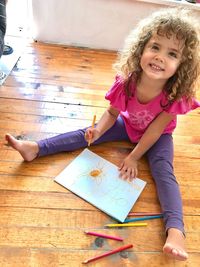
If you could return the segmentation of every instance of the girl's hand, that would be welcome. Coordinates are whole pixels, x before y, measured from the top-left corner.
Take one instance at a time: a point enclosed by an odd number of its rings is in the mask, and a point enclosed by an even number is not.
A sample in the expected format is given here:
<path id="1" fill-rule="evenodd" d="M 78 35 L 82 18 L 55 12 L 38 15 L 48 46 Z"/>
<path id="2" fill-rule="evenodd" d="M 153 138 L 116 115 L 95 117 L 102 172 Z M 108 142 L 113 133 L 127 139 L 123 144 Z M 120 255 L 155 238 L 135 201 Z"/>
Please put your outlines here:
<path id="1" fill-rule="evenodd" d="M 133 156 L 130 154 L 129 154 L 122 163 L 119 168 L 120 173 L 120 177 L 125 180 L 129 180 L 131 181 L 135 178 L 137 177 L 138 173 L 137 164 L 137 160 L 135 160 Z"/>
<path id="2" fill-rule="evenodd" d="M 87 129 L 85 133 L 85 139 L 87 142 L 91 141 L 89 142 L 92 143 L 97 140 L 100 136 L 100 132 L 95 128 L 91 127 Z"/>

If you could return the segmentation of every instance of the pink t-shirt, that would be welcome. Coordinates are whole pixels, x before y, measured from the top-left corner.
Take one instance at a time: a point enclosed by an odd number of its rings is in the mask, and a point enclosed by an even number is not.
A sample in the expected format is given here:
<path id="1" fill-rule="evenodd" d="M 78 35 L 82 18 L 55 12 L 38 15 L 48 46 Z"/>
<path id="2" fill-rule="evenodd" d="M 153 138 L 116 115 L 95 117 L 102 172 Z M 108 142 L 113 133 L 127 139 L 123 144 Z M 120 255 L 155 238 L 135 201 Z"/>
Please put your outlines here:
<path id="1" fill-rule="evenodd" d="M 151 122 L 163 111 L 175 115 L 175 118 L 168 124 L 163 133 L 172 133 L 176 126 L 177 120 L 176 115 L 180 114 L 184 114 L 196 108 L 200 107 L 200 102 L 194 99 L 189 103 L 183 98 L 178 101 L 172 102 L 174 103 L 170 105 L 166 105 L 168 102 L 165 92 L 161 92 L 159 95 L 149 102 L 145 104 L 140 103 L 135 95 L 136 86 L 134 83 L 130 84 L 133 95 L 129 100 L 125 93 L 123 80 L 120 76 L 116 76 L 116 79 L 113 85 L 107 93 L 105 97 L 110 103 L 113 107 L 119 110 L 122 117 L 124 121 L 128 136 L 132 142 L 138 142 L 148 127 Z"/>

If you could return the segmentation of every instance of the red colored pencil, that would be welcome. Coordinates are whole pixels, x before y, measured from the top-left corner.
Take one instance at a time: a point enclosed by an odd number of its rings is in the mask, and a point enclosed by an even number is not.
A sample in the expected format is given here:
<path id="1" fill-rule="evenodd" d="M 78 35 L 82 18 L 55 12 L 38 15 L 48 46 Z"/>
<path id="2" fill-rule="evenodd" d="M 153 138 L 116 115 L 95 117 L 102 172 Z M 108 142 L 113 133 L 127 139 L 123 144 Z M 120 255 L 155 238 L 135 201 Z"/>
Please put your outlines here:
<path id="1" fill-rule="evenodd" d="M 111 255 L 115 253 L 117 253 L 129 248 L 132 248 L 133 246 L 134 245 L 130 244 L 128 245 L 127 245 L 120 247 L 116 249 L 100 255 L 89 259 L 83 262 L 83 264 L 86 264 L 101 258 Z"/>
<path id="2" fill-rule="evenodd" d="M 124 240 L 120 237 L 113 236 L 107 235 L 100 233 L 93 232 L 87 231 L 85 231 L 86 234 L 100 237 L 111 239 L 119 241 L 123 241 Z"/>

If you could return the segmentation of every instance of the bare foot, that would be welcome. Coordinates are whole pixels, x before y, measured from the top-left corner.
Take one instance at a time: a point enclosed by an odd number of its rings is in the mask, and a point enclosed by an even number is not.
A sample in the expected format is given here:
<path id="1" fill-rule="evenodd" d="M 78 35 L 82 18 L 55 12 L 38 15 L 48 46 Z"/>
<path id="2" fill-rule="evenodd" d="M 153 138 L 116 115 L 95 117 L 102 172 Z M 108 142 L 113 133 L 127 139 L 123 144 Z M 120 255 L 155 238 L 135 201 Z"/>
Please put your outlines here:
<path id="1" fill-rule="evenodd" d="M 17 140 L 16 138 L 9 134 L 6 134 L 5 137 L 6 140 L 11 147 L 19 152 L 25 161 L 31 161 L 36 158 L 39 151 L 39 148 L 37 143 L 32 141 L 25 141 Z"/>
<path id="2" fill-rule="evenodd" d="M 188 256 L 185 249 L 185 238 L 182 232 L 179 230 L 175 228 L 170 228 L 168 231 L 168 236 L 165 244 L 163 248 L 163 252 L 168 255 L 174 258 L 174 259 L 182 261 L 187 260 Z"/>

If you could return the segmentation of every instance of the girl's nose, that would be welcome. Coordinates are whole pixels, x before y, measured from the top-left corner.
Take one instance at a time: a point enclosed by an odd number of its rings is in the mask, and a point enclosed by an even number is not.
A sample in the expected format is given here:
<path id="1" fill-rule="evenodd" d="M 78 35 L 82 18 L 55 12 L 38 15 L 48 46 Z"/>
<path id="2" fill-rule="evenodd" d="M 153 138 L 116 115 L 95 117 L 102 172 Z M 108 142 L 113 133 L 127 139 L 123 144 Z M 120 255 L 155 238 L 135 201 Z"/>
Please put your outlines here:
<path id="1" fill-rule="evenodd" d="M 156 60 L 160 62 L 164 62 L 164 58 L 161 54 L 157 54 L 155 57 L 155 61 Z"/>

